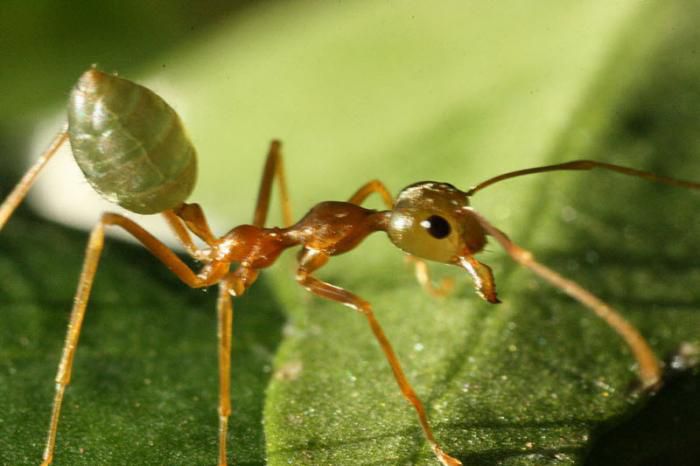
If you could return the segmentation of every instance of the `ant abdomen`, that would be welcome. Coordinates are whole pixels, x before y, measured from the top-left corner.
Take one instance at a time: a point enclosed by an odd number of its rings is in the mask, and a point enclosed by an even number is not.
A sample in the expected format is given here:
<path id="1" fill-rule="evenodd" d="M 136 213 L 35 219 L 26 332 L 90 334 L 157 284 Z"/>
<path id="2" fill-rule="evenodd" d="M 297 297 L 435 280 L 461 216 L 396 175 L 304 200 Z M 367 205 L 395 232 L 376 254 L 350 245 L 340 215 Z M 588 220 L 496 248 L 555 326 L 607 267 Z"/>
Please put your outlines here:
<path id="1" fill-rule="evenodd" d="M 175 207 L 187 199 L 194 186 L 196 178 L 196 153 L 184 130 L 183 124 L 174 110 L 160 97 L 146 88 L 135 83 L 92 68 L 85 72 L 71 92 L 68 107 L 68 133 L 73 154 L 86 179 L 97 192 L 108 200 L 136 213 L 145 214 L 158 213 Z"/>

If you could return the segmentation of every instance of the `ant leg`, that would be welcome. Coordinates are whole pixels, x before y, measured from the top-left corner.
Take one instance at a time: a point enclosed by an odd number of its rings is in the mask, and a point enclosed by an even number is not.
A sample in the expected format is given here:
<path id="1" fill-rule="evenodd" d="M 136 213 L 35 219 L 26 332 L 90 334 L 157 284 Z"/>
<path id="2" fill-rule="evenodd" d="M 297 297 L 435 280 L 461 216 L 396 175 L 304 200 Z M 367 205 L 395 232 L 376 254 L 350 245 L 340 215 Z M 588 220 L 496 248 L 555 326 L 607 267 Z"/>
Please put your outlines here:
<path id="1" fill-rule="evenodd" d="M 219 422 L 219 441 L 218 462 L 219 466 L 227 466 L 227 448 L 228 422 L 231 412 L 230 382 L 233 317 L 233 308 L 231 296 L 241 296 L 257 277 L 259 272 L 248 268 L 240 267 L 233 272 L 230 272 L 224 279 L 219 282 L 219 289 L 217 301 L 217 328 L 219 379 L 219 404 L 218 408 Z"/>
<path id="2" fill-rule="evenodd" d="M 700 190 L 700 183 L 692 182 L 659 175 L 649 172 L 608 163 L 589 160 L 577 160 L 569 162 L 514 171 L 505 173 L 486 180 L 473 187 L 466 192 L 466 196 L 471 196 L 478 191 L 486 187 L 501 181 L 512 178 L 526 175 L 553 171 L 576 170 L 591 170 L 597 168 L 603 169 L 634 177 L 645 179 L 648 181 L 679 187 L 696 190 Z"/>
<path id="3" fill-rule="evenodd" d="M 218 462 L 219 466 L 225 466 L 227 463 L 227 449 L 226 444 L 228 429 L 228 419 L 231 413 L 230 388 L 230 370 L 231 348 L 233 316 L 233 308 L 230 295 L 231 285 L 226 281 L 219 282 L 219 290 L 217 302 L 217 324 L 219 379 L 219 405 L 218 409 L 219 421 L 219 441 Z"/>
<path id="4" fill-rule="evenodd" d="M 588 308 L 601 318 L 623 338 L 631 350 L 636 360 L 643 389 L 653 391 L 661 385 L 661 365 L 646 340 L 633 325 L 628 322 L 615 310 L 590 292 L 571 280 L 567 279 L 535 260 L 533 254 L 515 244 L 502 232 L 489 223 L 486 219 L 472 209 L 470 209 L 484 229 L 491 236 L 496 239 L 511 257 L 517 262 L 526 267 Z"/>
<path id="5" fill-rule="evenodd" d="M 161 213 L 180 243 L 186 250 L 190 256 L 200 260 L 201 256 L 201 251 L 193 241 L 189 231 L 186 226 L 189 227 L 187 223 L 183 224 L 183 220 L 174 211 L 169 209 Z"/>
<path id="6" fill-rule="evenodd" d="M 391 210 L 393 207 L 393 198 L 384 184 L 380 181 L 375 179 L 367 183 L 358 189 L 350 198 L 348 202 L 355 204 L 360 205 L 365 201 L 367 197 L 373 193 L 377 193 L 381 198 L 386 207 Z"/>
<path id="7" fill-rule="evenodd" d="M 203 210 L 199 204 L 195 203 L 183 203 L 174 209 L 174 214 L 185 223 L 190 230 L 207 244 L 211 246 L 216 242 L 216 236 L 212 233 L 205 216 Z M 170 211 L 167 211 L 163 213 L 168 215 Z"/>
<path id="8" fill-rule="evenodd" d="M 119 214 L 109 213 L 104 213 L 98 226 L 102 225 L 107 226 L 118 226 L 125 230 L 133 236 L 185 284 L 193 288 L 197 288 L 209 286 L 217 283 L 228 271 L 229 264 L 217 263 L 208 264 L 199 274 L 195 274 L 178 256 L 163 243 L 132 220 Z"/>
<path id="9" fill-rule="evenodd" d="M 411 255 L 406 255 L 406 262 L 414 264 L 414 271 L 416 279 L 425 292 L 435 297 L 443 297 L 449 294 L 452 290 L 454 286 L 454 280 L 450 278 L 444 278 L 437 287 L 432 284 L 428 264 L 423 260 Z M 381 181 L 375 179 L 362 186 L 349 198 L 348 202 L 360 205 L 372 194 L 375 193 L 379 195 L 385 205 L 389 210 L 393 209 L 393 199 L 389 191 Z"/>
<path id="10" fill-rule="evenodd" d="M 501 303 L 497 296 L 495 282 L 491 268 L 487 265 L 480 262 L 470 255 L 459 257 L 459 264 L 471 275 L 474 282 L 476 293 L 483 299 L 493 304 L 497 304 Z"/>
<path id="11" fill-rule="evenodd" d="M 208 257 L 207 252 L 200 249 L 193 241 L 190 232 L 194 233 L 209 246 L 212 247 L 216 244 L 216 237 L 211 231 L 203 212 L 199 204 L 182 203 L 176 207 L 162 212 L 162 214 L 168 224 L 181 244 L 187 251 L 189 255 L 197 260 L 206 261 Z"/>
<path id="12" fill-rule="evenodd" d="M 52 462 L 61 406 L 65 390 L 70 382 L 73 362 L 92 286 L 104 244 L 104 234 L 105 226 L 120 226 L 132 235 L 187 285 L 194 288 L 207 286 L 216 283 L 226 271 L 221 267 L 208 269 L 197 275 L 168 248 L 161 242 L 133 221 L 118 214 L 105 213 L 90 234 L 81 273 L 70 316 L 67 333 L 55 381 L 55 391 L 47 440 L 43 456 L 42 466 L 48 465 Z"/>
<path id="13" fill-rule="evenodd" d="M 232 333 L 233 311 L 231 300 L 231 293 L 238 295 L 242 294 L 245 290 L 255 279 L 258 274 L 253 271 L 242 274 L 231 273 L 229 279 L 219 281 L 219 292 L 217 302 L 217 325 L 219 372 L 219 453 L 219 466 L 226 466 L 228 422 L 231 412 L 230 389 L 230 360 Z M 192 242 L 188 232 L 183 227 L 179 217 L 173 211 L 165 211 L 164 215 L 187 248 L 185 241 L 189 241 L 191 246 L 196 248 Z M 133 234 L 137 225 L 125 223 L 126 218 L 118 218 L 119 226 L 128 225 L 126 230 Z M 154 250 L 153 246 L 146 243 L 147 238 L 138 238 L 155 254 L 162 259 Z M 202 212 L 198 205 L 193 204 L 198 212 Z M 173 264 L 167 264 L 169 268 L 173 269 Z M 154 238 L 148 242 L 159 241 Z M 217 268 L 207 270 L 215 272 Z"/>
<path id="14" fill-rule="evenodd" d="M 390 343 L 378 321 L 375 317 L 370 304 L 356 295 L 344 289 L 320 280 L 310 274 L 327 262 L 329 257 L 322 253 L 305 249 L 300 256 L 296 279 L 299 284 L 312 293 L 324 298 L 341 303 L 359 312 L 367 318 L 369 325 L 383 352 L 392 370 L 395 379 L 403 395 L 411 404 L 415 410 L 425 437 L 438 460 L 445 466 L 457 466 L 463 463 L 445 453 L 436 441 L 431 428 L 423 405 L 407 379 L 401 367 L 398 359 Z"/>
<path id="15" fill-rule="evenodd" d="M 414 272 L 417 281 L 426 292 L 432 296 L 437 297 L 444 297 L 450 294 L 454 287 L 454 280 L 450 277 L 446 277 L 441 280 L 439 286 L 433 285 L 428 265 L 424 260 L 420 259 L 413 255 L 407 254 L 405 257 L 406 262 L 414 264 Z"/>
<path id="16" fill-rule="evenodd" d="M 48 162 L 55 154 L 68 137 L 68 129 L 66 124 L 55 137 L 47 149 L 27 172 L 0 206 L 0 229 L 2 229 L 14 211 L 22 201 L 33 184 L 39 173 Z"/>
<path id="17" fill-rule="evenodd" d="M 258 194 L 254 216 L 253 225 L 260 227 L 264 227 L 269 208 L 269 204 L 273 179 L 276 175 L 280 192 L 280 200 L 282 209 L 283 221 L 285 227 L 290 227 L 293 223 L 293 219 L 283 164 L 280 141 L 274 139 L 270 145 Z"/>

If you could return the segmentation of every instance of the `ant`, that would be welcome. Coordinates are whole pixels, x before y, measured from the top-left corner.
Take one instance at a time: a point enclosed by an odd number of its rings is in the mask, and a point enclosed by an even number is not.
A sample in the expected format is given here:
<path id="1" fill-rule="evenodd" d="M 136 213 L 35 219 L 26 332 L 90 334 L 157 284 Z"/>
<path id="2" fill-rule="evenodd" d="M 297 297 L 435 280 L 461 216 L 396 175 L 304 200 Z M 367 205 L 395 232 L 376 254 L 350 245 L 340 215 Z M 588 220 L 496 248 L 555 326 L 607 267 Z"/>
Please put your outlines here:
<path id="1" fill-rule="evenodd" d="M 161 214 L 189 255 L 204 266 L 196 273 L 169 248 L 132 220 L 120 214 L 104 212 L 90 234 L 56 378 L 55 392 L 42 466 L 52 463 L 62 401 L 71 377 L 72 366 L 93 281 L 104 244 L 105 227 L 116 226 L 128 232 L 189 287 L 200 288 L 218 285 L 217 316 L 219 390 L 218 465 L 226 465 L 228 421 L 231 413 L 230 392 L 230 361 L 232 330 L 232 297 L 240 297 L 256 280 L 261 270 L 272 265 L 284 250 L 300 245 L 295 281 L 317 296 L 346 305 L 364 315 L 388 362 L 401 391 L 413 407 L 425 437 L 438 461 L 445 466 L 455 466 L 463 463 L 447 454 L 435 439 L 424 406 L 407 379 L 395 353 L 368 301 L 345 289 L 317 278 L 316 273 L 331 257 L 355 249 L 371 232 L 384 231 L 394 245 L 406 252 L 414 263 L 418 280 L 431 295 L 449 292 L 449 282 L 434 288 L 424 259 L 463 267 L 473 279 L 477 294 L 490 303 L 499 303 L 492 270 L 473 256 L 484 249 L 488 235 L 501 245 L 512 258 L 598 315 L 627 343 L 636 361 L 642 389 L 652 392 L 661 385 L 662 366 L 643 336 L 616 311 L 584 288 L 538 262 L 530 252 L 520 247 L 470 206 L 468 198 L 488 186 L 515 177 L 552 171 L 601 169 L 669 185 L 700 190 L 700 184 L 588 159 L 503 173 L 463 191 L 447 183 L 423 181 L 404 188 L 394 199 L 381 181 L 373 180 L 360 187 L 346 202 L 326 201 L 315 205 L 299 222 L 293 223 L 279 140 L 270 143 L 252 223 L 237 226 L 221 237 L 212 233 L 200 205 L 186 202 L 196 180 L 196 154 L 178 115 L 162 98 L 143 86 L 92 67 L 83 73 L 69 96 L 67 122 L 46 150 L 0 206 L 0 230 L 18 206 L 43 167 L 65 142 L 69 141 L 75 159 L 91 186 L 103 197 L 137 214 Z M 280 192 L 284 227 L 265 227 L 272 186 L 276 179 Z M 380 197 L 388 210 L 378 211 L 362 207 L 362 203 L 373 193 Z M 204 243 L 203 247 L 196 246 L 192 234 Z"/>

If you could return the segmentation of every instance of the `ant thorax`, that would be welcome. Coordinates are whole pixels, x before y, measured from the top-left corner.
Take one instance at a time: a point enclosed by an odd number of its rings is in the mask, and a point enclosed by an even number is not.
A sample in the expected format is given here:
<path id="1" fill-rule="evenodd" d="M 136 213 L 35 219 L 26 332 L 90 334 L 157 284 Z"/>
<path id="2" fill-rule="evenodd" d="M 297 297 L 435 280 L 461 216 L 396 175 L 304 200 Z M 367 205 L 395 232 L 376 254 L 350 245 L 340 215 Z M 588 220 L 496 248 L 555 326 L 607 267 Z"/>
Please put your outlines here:
<path id="1" fill-rule="evenodd" d="M 295 225 L 284 231 L 284 235 L 290 240 L 307 248 L 319 251 L 329 256 L 341 254 L 354 248 L 368 235 L 373 232 L 385 229 L 386 219 L 385 213 L 365 208 L 350 202 L 326 201 L 316 205 Z"/>

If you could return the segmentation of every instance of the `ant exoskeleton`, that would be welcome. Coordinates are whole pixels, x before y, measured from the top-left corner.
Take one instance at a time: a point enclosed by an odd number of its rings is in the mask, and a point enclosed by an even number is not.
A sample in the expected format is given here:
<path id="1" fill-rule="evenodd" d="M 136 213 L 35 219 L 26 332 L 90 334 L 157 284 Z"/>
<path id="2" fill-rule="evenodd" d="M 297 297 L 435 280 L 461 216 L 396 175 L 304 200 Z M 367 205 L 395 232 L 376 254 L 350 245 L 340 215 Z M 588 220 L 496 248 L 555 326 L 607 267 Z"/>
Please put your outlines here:
<path id="1" fill-rule="evenodd" d="M 473 278 L 477 293 L 489 303 L 499 303 L 491 269 L 473 256 L 485 247 L 487 236 L 494 238 L 513 259 L 583 304 L 607 322 L 625 341 L 636 359 L 642 388 L 652 391 L 661 382 L 661 365 L 643 336 L 624 318 L 590 292 L 536 261 L 532 254 L 520 247 L 468 205 L 470 196 L 488 186 L 510 178 L 549 171 L 603 169 L 656 182 L 698 190 L 700 184 L 678 180 L 612 164 L 583 160 L 510 172 L 489 179 L 464 192 L 447 183 L 424 181 L 405 187 L 394 200 L 385 186 L 377 179 L 362 186 L 345 202 L 328 201 L 317 204 L 300 221 L 293 223 L 279 143 L 273 140 L 267 157 L 252 224 L 239 225 L 220 237 L 212 233 L 200 205 L 184 203 L 196 183 L 196 153 L 176 112 L 155 93 L 135 83 L 91 68 L 80 77 L 69 98 L 68 122 L 0 207 L 1 229 L 26 194 L 40 170 L 68 139 L 77 163 L 93 188 L 105 198 L 139 214 L 161 214 L 189 255 L 205 265 L 196 273 L 170 249 L 131 219 L 116 213 L 104 213 L 90 235 L 58 371 L 51 418 L 42 465 L 52 462 L 62 399 L 67 387 L 90 292 L 103 247 L 105 226 L 119 226 L 143 245 L 189 287 L 199 288 L 219 285 L 217 304 L 219 376 L 219 466 L 227 463 L 226 441 L 231 410 L 229 377 L 232 328 L 232 296 L 241 296 L 255 281 L 261 269 L 271 266 L 285 249 L 300 245 L 295 280 L 310 292 L 359 311 L 364 316 L 383 351 L 401 391 L 414 408 L 424 434 L 438 460 L 444 465 L 456 466 L 462 463 L 444 452 L 433 434 L 423 405 L 406 378 L 397 357 L 367 301 L 342 288 L 318 279 L 315 274 L 331 257 L 355 249 L 371 232 L 382 231 L 415 262 L 417 277 L 425 289 L 435 295 L 447 292 L 447 287 L 432 287 L 424 259 L 463 267 Z M 265 227 L 272 186 L 275 177 L 280 188 L 284 227 Z M 372 194 L 378 194 L 388 209 L 380 212 L 360 206 Z M 191 235 L 198 237 L 206 246 L 198 248 Z"/>

